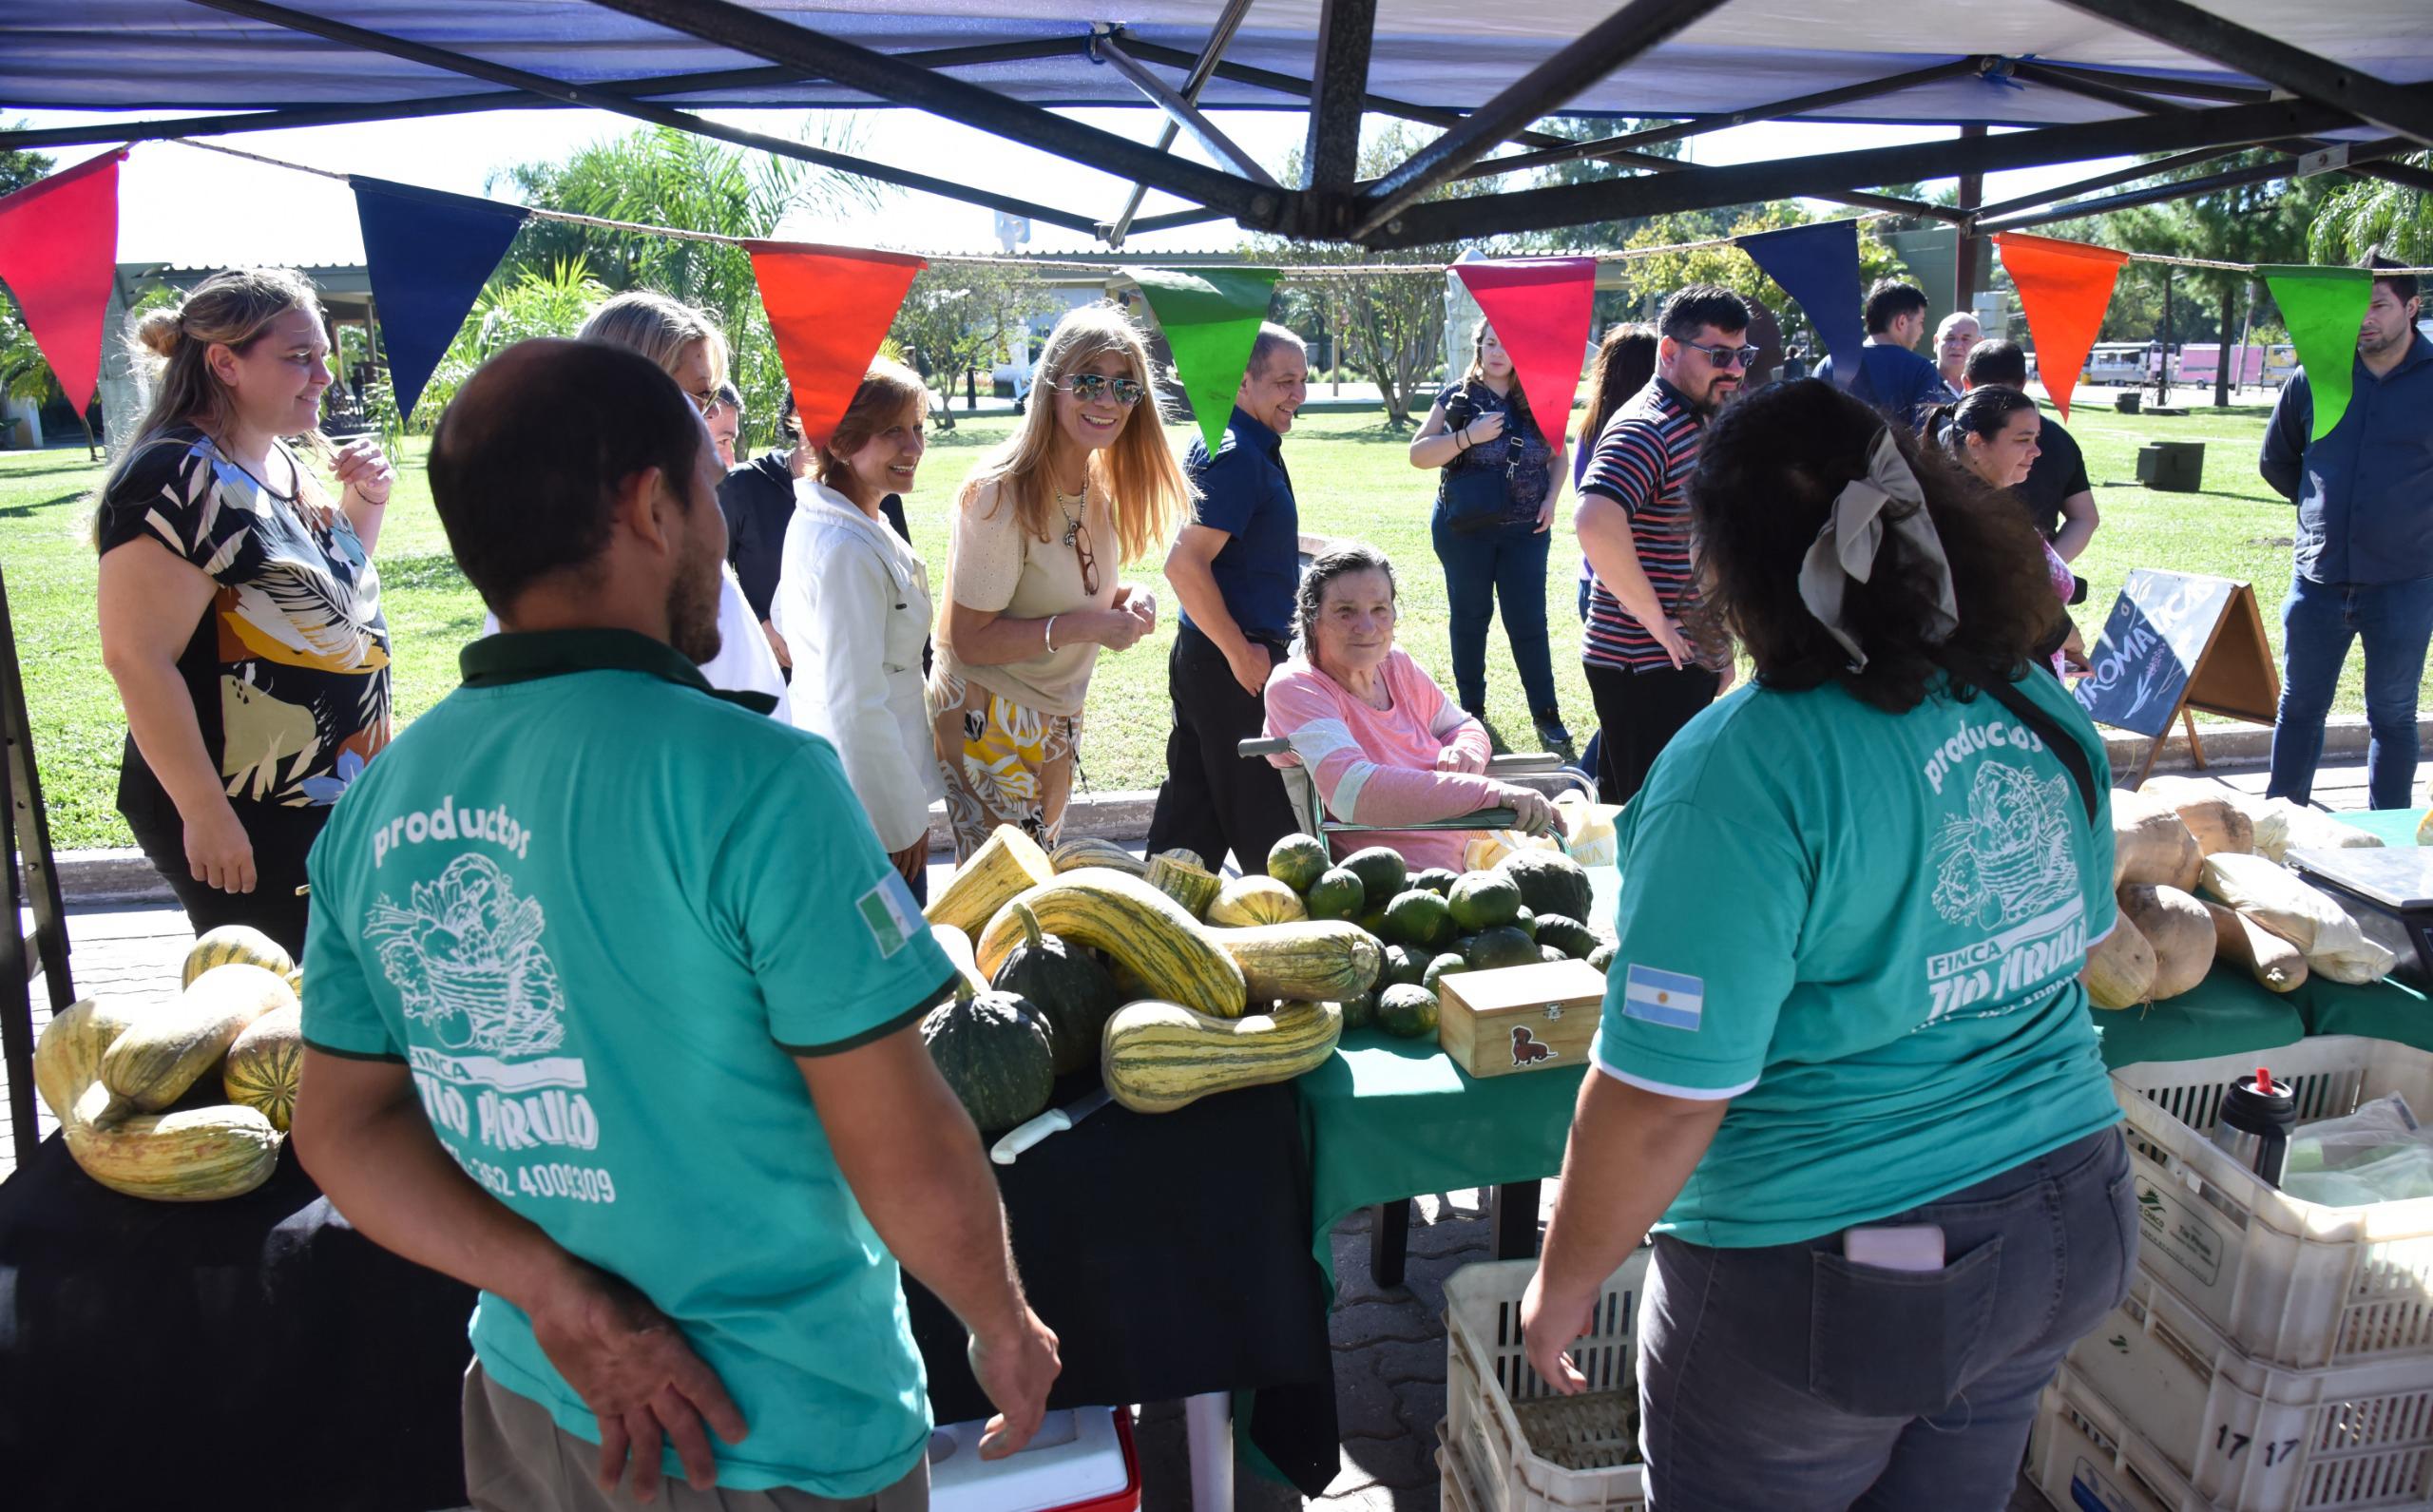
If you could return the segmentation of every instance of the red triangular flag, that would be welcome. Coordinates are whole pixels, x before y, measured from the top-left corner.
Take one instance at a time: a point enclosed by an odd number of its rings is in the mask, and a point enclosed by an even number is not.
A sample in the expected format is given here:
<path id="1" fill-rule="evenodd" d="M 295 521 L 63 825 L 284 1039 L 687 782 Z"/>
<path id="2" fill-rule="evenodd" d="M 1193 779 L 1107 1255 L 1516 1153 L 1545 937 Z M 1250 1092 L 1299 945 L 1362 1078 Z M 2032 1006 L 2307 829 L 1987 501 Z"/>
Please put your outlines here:
<path id="1" fill-rule="evenodd" d="M 1460 262 L 1453 266 L 1513 360 L 1516 379 L 1543 432 L 1558 441 L 1566 428 L 1584 361 L 1592 324 L 1597 263 L 1593 257 L 1499 259 Z"/>
<path id="2" fill-rule="evenodd" d="M 916 275 L 928 264 L 917 256 L 859 249 L 755 240 L 746 242 L 776 342 L 793 389 L 802 431 L 814 446 L 824 446 L 846 411 Z"/>
<path id="3" fill-rule="evenodd" d="M 30 334 L 68 399 L 81 411 L 89 410 L 96 394 L 106 307 L 114 279 L 118 216 L 117 165 L 127 155 L 123 147 L 50 176 L 0 200 L 0 280 L 14 295 Z"/>
<path id="4" fill-rule="evenodd" d="M 1991 237 L 2018 291 L 2036 351 L 2039 376 L 2064 421 L 2068 418 L 2071 395 L 2097 337 L 2127 253 L 2098 246 L 2005 231 Z"/>

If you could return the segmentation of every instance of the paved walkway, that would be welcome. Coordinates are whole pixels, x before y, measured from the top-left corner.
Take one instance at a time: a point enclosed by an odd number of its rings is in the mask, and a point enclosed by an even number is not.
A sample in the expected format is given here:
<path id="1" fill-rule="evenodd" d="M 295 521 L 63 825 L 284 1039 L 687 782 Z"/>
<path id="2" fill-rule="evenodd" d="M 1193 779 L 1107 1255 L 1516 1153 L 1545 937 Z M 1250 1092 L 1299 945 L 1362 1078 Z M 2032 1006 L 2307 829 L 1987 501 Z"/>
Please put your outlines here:
<path id="1" fill-rule="evenodd" d="M 1446 1412 L 1443 1283 L 1459 1266 L 1489 1258 L 1490 1241 L 1482 1190 L 1419 1196 L 1410 1233 L 1404 1287 L 1381 1288 L 1370 1277 L 1368 1213 L 1345 1220 L 1333 1236 L 1339 1299 L 1331 1320 L 1342 1441 L 1337 1477 L 1312 1506 L 1342 1512 L 1435 1512 L 1439 1502 L 1434 1429 Z M 167 999 L 178 989 L 179 966 L 193 937 L 181 910 L 169 906 L 106 907 L 71 910 L 72 968 L 79 993 Z M 1189 1477 L 1180 1406 L 1169 1403 L 1142 1407 L 1139 1433 L 1147 1512 L 1176 1512 L 1189 1505 Z M 1236 1475 L 1236 1503 L 1242 1512 L 1287 1512 L 1300 1501 L 1290 1489 L 1242 1468 Z M 2318 780 L 2317 800 L 2336 810 L 2365 807 L 2364 770 L 2361 763 L 2325 769 Z M 2261 768 L 2200 773 L 2242 791 L 2261 793 L 2265 778 Z M 2011 1512 L 2045 1512 L 2042 1499 L 2023 1483 Z M 0 1139 L 0 1177 L 13 1169 L 13 1148 Z M 1542 1188 L 1548 1212 L 1560 1183 L 1549 1179 Z M 943 885 L 945 866 L 932 865 L 931 887 Z"/>

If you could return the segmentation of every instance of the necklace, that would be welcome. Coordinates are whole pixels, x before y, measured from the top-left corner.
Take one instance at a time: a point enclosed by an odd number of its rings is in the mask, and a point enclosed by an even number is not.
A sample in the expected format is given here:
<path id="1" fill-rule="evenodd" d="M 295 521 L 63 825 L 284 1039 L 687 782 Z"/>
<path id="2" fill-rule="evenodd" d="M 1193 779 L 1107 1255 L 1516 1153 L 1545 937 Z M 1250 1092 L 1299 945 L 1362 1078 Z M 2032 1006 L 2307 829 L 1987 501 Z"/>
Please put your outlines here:
<path id="1" fill-rule="evenodd" d="M 1075 545 L 1081 527 L 1081 519 L 1074 511 L 1074 507 L 1082 507 L 1085 513 L 1086 487 L 1081 493 L 1069 494 L 1052 485 L 1052 490 L 1061 513 L 1065 517 L 1065 527 L 1062 543 L 1068 546 Z"/>

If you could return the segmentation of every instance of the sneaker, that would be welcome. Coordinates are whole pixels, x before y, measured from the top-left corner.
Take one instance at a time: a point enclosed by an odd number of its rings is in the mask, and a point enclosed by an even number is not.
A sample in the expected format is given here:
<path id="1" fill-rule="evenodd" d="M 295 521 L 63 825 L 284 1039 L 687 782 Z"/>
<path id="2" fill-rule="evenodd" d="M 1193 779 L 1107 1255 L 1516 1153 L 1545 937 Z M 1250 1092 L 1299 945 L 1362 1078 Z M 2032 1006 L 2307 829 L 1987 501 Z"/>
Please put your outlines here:
<path id="1" fill-rule="evenodd" d="M 1533 725 L 1539 740 L 1547 747 L 1568 749 L 1573 745 L 1573 737 L 1564 725 L 1559 710 L 1533 715 Z"/>

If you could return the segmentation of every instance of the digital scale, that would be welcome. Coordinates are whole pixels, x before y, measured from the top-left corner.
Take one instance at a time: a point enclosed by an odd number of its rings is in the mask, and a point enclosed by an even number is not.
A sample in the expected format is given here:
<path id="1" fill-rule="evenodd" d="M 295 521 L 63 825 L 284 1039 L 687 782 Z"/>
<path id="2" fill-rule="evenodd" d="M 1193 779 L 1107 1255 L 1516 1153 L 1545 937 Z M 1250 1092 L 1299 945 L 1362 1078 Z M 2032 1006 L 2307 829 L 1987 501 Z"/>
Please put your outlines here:
<path id="1" fill-rule="evenodd" d="M 2407 847 L 2328 849 L 2301 848 L 2288 852 L 2287 862 L 2308 883 L 2328 892 L 2355 917 L 2376 913 L 2392 922 L 2389 927 L 2367 928 L 2368 937 L 2394 948 L 2398 960 L 2393 973 L 2421 986 L 2433 986 L 2433 849 Z"/>

